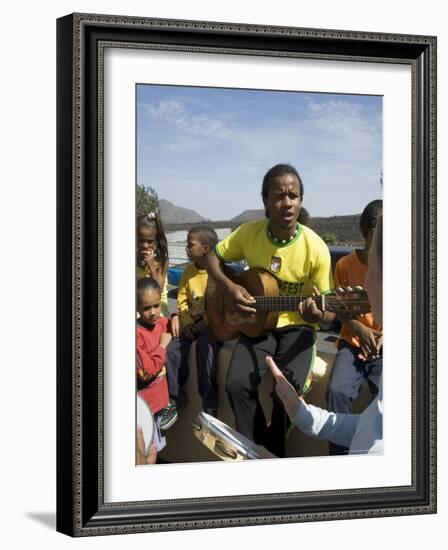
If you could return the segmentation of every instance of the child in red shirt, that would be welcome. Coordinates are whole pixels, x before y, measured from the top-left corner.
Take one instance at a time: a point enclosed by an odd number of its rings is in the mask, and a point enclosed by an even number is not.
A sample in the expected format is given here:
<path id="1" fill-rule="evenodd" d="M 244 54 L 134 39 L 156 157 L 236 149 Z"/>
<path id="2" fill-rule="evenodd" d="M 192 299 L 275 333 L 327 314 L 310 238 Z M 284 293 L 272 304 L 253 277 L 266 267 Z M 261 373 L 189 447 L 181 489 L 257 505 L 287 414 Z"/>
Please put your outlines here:
<path id="1" fill-rule="evenodd" d="M 168 429 L 177 419 L 177 410 L 170 406 L 166 370 L 166 348 L 172 338 L 169 320 L 161 315 L 161 290 L 159 285 L 153 278 L 142 278 L 137 283 L 137 310 L 140 316 L 136 326 L 137 352 L 136 366 L 137 372 L 137 387 L 138 393 L 149 406 L 158 427 L 164 430 Z"/>

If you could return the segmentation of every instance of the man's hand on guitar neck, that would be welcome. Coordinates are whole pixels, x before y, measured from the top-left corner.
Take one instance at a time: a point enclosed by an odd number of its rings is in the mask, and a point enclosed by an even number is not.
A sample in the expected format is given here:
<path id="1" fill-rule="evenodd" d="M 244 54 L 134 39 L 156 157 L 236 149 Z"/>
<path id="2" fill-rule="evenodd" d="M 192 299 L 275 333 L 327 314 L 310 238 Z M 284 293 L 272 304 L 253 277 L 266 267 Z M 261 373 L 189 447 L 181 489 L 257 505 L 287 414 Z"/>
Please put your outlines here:
<path id="1" fill-rule="evenodd" d="M 298 305 L 298 311 L 301 317 L 308 323 L 318 323 L 322 326 L 325 327 L 329 326 L 336 317 L 335 313 L 327 311 L 323 311 L 318 308 L 315 301 L 313 297 L 309 297 Z M 313 294 L 318 297 L 320 294 L 319 290 L 314 285 L 313 290 Z"/>

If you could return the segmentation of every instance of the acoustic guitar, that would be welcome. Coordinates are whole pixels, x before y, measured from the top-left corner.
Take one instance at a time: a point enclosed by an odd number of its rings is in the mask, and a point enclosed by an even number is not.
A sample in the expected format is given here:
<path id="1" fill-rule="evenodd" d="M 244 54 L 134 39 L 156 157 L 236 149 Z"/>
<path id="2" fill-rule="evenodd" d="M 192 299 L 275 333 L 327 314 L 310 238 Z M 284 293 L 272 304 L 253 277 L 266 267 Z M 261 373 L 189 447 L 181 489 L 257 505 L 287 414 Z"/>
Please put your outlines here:
<path id="1" fill-rule="evenodd" d="M 224 295 L 209 275 L 206 292 L 205 303 L 208 325 L 215 338 L 220 341 L 226 341 L 235 337 L 237 333 L 241 332 L 250 337 L 255 338 L 266 332 L 274 329 L 277 325 L 279 313 L 289 311 L 297 312 L 298 304 L 306 300 L 308 296 L 286 296 L 280 295 L 276 278 L 270 273 L 262 269 L 254 268 L 236 274 L 231 268 L 224 266 L 224 272 L 233 282 L 245 288 L 255 300 L 254 306 L 257 311 L 254 315 L 245 315 L 233 308 L 231 298 Z M 361 287 L 347 287 L 338 289 L 329 294 L 314 297 L 317 307 L 323 311 L 348 314 L 363 314 L 371 311 L 366 291 Z"/>

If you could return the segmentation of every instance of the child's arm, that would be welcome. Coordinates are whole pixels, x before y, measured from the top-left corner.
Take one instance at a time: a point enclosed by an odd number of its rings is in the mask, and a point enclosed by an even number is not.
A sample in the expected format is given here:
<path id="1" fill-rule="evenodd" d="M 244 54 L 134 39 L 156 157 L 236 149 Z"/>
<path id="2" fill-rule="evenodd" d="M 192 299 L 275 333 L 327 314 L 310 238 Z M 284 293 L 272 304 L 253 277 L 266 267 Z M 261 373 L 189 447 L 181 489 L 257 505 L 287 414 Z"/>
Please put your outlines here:
<path id="1" fill-rule="evenodd" d="M 182 329 L 185 329 L 188 325 L 192 325 L 194 322 L 190 308 L 188 293 L 187 278 L 187 274 L 188 268 L 186 268 L 183 273 L 179 285 L 178 289 L 177 302 L 178 309 L 180 316 L 180 322 Z"/>
<path id="2" fill-rule="evenodd" d="M 295 389 L 286 379 L 271 357 L 266 357 L 266 363 L 270 370 L 276 383 L 276 392 L 284 404 L 287 413 L 293 423 L 303 432 L 313 437 L 329 440 L 335 443 L 349 447 L 356 429 L 359 417 L 358 415 L 348 414 L 338 414 L 330 412 L 308 404 L 301 398 L 299 398 Z"/>
<path id="3" fill-rule="evenodd" d="M 352 320 L 348 323 L 359 341 L 361 351 L 359 358 L 366 361 L 376 359 L 380 356 L 380 352 L 382 348 L 382 344 L 383 340 L 382 336 L 382 332 L 366 326 L 356 320 Z"/>
<path id="4" fill-rule="evenodd" d="M 146 267 L 150 276 L 155 280 L 156 280 L 162 290 L 164 288 L 165 280 L 167 272 L 167 266 L 161 268 L 157 260 L 155 251 L 151 248 L 141 252 L 141 261 Z"/>
<path id="5" fill-rule="evenodd" d="M 160 344 L 151 349 L 149 349 L 142 335 L 137 332 L 137 351 L 140 361 L 140 368 L 143 369 L 144 373 L 152 377 L 153 376 L 157 375 L 164 366 L 166 362 L 166 347 L 168 343 L 163 342 L 165 345 Z"/>
<path id="6" fill-rule="evenodd" d="M 164 317 L 169 318 L 168 299 L 168 277 L 166 276 L 165 275 L 163 284 L 161 287 L 162 291 L 161 292 L 161 312 Z"/>
<path id="7" fill-rule="evenodd" d="M 180 333 L 180 328 L 179 315 L 177 312 L 172 314 L 170 319 L 169 328 L 171 335 L 175 338 L 179 337 Z"/>
<path id="8" fill-rule="evenodd" d="M 140 252 L 140 258 L 143 265 L 146 266 L 149 273 L 151 277 L 155 279 L 160 284 L 157 274 L 158 270 L 156 259 L 156 254 L 154 249 L 150 248 Z"/>
<path id="9" fill-rule="evenodd" d="M 361 351 L 360 358 L 365 360 L 370 359 L 374 359 L 378 357 L 382 346 L 382 333 L 371 328 L 362 323 L 357 315 L 343 314 L 338 314 L 338 318 L 351 329 L 358 340 Z M 350 285 L 350 270 L 343 266 L 343 258 L 336 263 L 334 278 L 336 287 Z"/>

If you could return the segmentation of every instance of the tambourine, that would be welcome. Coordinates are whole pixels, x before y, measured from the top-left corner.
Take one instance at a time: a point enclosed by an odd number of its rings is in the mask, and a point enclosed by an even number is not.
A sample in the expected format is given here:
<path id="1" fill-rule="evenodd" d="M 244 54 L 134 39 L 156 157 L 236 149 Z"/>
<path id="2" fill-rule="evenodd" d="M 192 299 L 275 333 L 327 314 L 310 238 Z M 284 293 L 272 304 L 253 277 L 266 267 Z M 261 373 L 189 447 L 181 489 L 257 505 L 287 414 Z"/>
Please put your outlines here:
<path id="1" fill-rule="evenodd" d="M 155 432 L 155 424 L 153 416 L 149 407 L 145 401 L 137 394 L 136 413 L 137 418 L 136 423 L 141 426 L 145 443 L 145 454 L 147 455 L 153 441 Z"/>
<path id="2" fill-rule="evenodd" d="M 255 443 L 244 436 L 224 423 L 214 417 L 201 411 L 193 424 L 195 436 L 211 451 L 221 459 L 227 461 L 237 461 L 261 458 L 260 454 L 254 449 Z"/>

